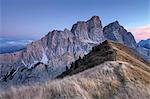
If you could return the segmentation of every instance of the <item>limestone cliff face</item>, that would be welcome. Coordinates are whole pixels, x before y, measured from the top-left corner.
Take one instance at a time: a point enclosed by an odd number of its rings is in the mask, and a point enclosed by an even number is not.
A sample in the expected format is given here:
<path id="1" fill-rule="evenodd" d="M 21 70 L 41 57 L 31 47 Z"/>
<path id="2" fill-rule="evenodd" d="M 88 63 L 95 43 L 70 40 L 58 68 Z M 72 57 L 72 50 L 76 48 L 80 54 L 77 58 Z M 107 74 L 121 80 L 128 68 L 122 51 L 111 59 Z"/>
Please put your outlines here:
<path id="1" fill-rule="evenodd" d="M 126 31 L 128 30 L 125 30 L 123 26 L 120 25 L 118 21 L 115 21 L 115 22 L 108 24 L 110 25 L 105 26 L 103 30 L 105 38 L 110 39 L 108 40 L 113 40 L 126 45 L 130 47 L 135 48 L 136 46 L 136 42 L 133 35 L 129 32 Z"/>
<path id="2" fill-rule="evenodd" d="M 64 29 L 64 31 L 56 30 L 54 30 L 50 32 L 44 37 L 37 41 L 32 42 L 32 43 L 27 45 L 26 49 L 23 50 L 18 52 L 0 55 L 0 64 L 2 69 L 1 70 L 3 74 L 0 74 L 1 78 L 5 78 L 3 77 L 10 73 L 7 72 L 12 70 L 12 69 L 17 72 L 12 78 L 16 80 L 11 80 L 10 83 L 14 83 L 19 80 L 23 82 L 20 83 L 26 82 L 31 80 L 30 76 L 28 75 L 34 75 L 34 79 L 39 78 L 39 79 L 43 77 L 43 75 L 39 73 L 39 75 L 34 74 L 33 69 L 34 65 L 41 63 L 47 66 L 47 71 L 49 78 L 53 78 L 65 70 L 65 66 L 70 64 L 70 63 L 75 60 L 79 58 L 78 57 L 88 53 L 92 48 L 94 46 L 98 44 L 103 41 L 104 41 L 104 38 L 102 30 L 102 25 L 100 20 L 98 16 L 94 16 L 89 20 L 85 22 L 77 22 L 77 23 L 73 25 L 73 26 L 70 32 L 68 29 Z M 32 67 L 32 73 L 28 73 L 28 70 L 24 70 L 27 72 L 21 72 L 22 68 L 25 68 L 23 67 L 27 67 L 27 69 L 31 69 Z M 22 77 L 20 79 L 19 75 L 20 76 Z M 9 79 L 7 79 L 8 83 Z"/>
<path id="3" fill-rule="evenodd" d="M 78 39 L 82 41 L 95 42 L 100 42 L 104 41 L 104 38 L 102 29 L 102 25 L 100 20 L 98 16 L 93 16 L 91 19 L 85 22 L 86 21 L 79 21 L 75 24 L 73 26 L 71 30 L 72 34 L 73 32 L 75 36 L 79 37 Z"/>
<path id="4" fill-rule="evenodd" d="M 120 25 L 118 21 L 114 21 L 116 22 L 113 22 L 109 24 L 103 28 L 103 34 L 105 38 L 106 39 L 116 41 L 125 45 L 136 50 L 139 54 L 147 60 L 150 61 L 150 50 L 149 48 L 145 48 L 136 43 L 136 42 L 133 35 L 125 29 L 124 28 L 124 27 Z"/>

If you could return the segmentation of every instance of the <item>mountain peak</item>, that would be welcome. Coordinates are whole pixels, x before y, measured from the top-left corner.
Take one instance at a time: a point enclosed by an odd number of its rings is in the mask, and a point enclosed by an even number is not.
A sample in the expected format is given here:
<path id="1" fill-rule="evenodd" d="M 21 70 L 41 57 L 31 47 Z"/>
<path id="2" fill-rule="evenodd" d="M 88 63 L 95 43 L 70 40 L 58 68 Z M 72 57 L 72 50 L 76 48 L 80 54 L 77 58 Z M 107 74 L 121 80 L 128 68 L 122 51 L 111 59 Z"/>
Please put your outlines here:
<path id="1" fill-rule="evenodd" d="M 66 28 L 65 27 L 64 32 L 68 32 L 70 30 Z"/>
<path id="2" fill-rule="evenodd" d="M 100 20 L 99 16 L 92 16 L 90 20 Z"/>
<path id="3" fill-rule="evenodd" d="M 119 21 L 117 20 L 111 23 L 118 24 L 119 24 Z"/>
<path id="4" fill-rule="evenodd" d="M 91 27 L 102 28 L 102 24 L 100 19 L 99 16 L 92 16 L 90 20 L 87 21 L 87 25 L 88 23 Z"/>
<path id="5" fill-rule="evenodd" d="M 104 37 L 102 31 L 102 25 L 99 17 L 97 16 L 93 16 L 90 20 L 86 21 L 79 21 L 75 24 L 72 26 L 71 32 L 75 35 L 78 40 L 92 42 L 90 41 L 94 42 L 92 41 L 96 42 L 100 42 L 104 40 Z"/>
<path id="6" fill-rule="evenodd" d="M 117 20 L 107 25 L 109 27 L 116 27 L 117 28 L 121 26 Z"/>
<path id="7" fill-rule="evenodd" d="M 133 48 L 137 47 L 136 46 L 136 42 L 133 35 L 129 32 L 127 32 L 127 31 L 124 27 L 120 25 L 118 21 L 115 21 L 109 24 L 103 28 L 103 31 L 105 38 L 119 42 Z"/>

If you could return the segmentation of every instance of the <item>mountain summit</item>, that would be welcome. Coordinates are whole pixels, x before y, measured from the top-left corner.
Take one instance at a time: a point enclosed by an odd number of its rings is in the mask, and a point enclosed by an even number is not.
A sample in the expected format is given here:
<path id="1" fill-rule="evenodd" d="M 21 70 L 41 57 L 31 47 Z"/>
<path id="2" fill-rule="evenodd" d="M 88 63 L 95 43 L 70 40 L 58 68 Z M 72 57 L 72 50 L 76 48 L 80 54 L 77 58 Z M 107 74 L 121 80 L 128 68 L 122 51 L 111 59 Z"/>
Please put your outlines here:
<path id="1" fill-rule="evenodd" d="M 116 22 L 111 23 L 105 27 L 104 27 L 103 31 L 105 38 L 110 39 L 108 40 L 113 40 L 119 42 L 133 48 L 137 47 L 136 46 L 136 42 L 133 35 L 129 32 L 126 31 L 128 30 L 125 30 L 123 26 L 120 25 L 118 21 L 114 21 Z"/>

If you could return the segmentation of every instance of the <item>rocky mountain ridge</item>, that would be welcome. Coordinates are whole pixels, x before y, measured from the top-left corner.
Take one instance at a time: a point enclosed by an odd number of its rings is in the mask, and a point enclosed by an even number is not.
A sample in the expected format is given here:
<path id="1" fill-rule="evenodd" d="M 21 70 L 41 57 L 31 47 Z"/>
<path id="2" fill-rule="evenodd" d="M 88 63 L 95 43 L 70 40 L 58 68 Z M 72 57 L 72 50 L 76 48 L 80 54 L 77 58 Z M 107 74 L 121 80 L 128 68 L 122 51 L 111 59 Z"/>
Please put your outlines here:
<path id="1" fill-rule="evenodd" d="M 138 45 L 145 48 L 150 49 L 150 38 L 146 40 L 140 40 L 142 41 L 138 42 Z"/>
<path id="2" fill-rule="evenodd" d="M 69 76 L 72 75 L 76 74 L 90 68 L 94 68 L 94 67 L 107 61 L 118 61 L 129 62 L 127 63 L 131 64 L 137 68 L 139 68 L 145 71 L 150 72 L 150 63 L 145 60 L 136 52 L 131 48 L 129 48 L 120 43 L 115 42 L 110 40 L 106 40 L 97 46 L 93 47 L 91 52 L 86 55 L 82 58 L 81 57 L 73 63 L 72 63 L 70 68 L 67 68 L 65 72 L 64 72 L 56 78 L 61 78 L 66 76 L 69 75 Z"/>

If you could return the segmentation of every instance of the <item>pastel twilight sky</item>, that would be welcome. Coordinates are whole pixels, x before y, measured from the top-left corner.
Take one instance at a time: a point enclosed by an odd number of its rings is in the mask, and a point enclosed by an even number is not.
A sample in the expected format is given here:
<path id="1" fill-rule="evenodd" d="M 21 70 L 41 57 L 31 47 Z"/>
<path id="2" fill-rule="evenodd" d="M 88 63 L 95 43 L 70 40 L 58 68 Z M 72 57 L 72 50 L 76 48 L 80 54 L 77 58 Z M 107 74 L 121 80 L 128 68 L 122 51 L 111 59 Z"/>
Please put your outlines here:
<path id="1" fill-rule="evenodd" d="M 120 24 L 124 26 L 127 30 L 132 32 L 135 37 L 137 41 L 144 39 L 150 38 L 150 0 L 0 0 L 0 37 L 2 38 L 17 39 L 38 39 L 45 35 L 50 31 L 54 29 L 58 29 L 62 30 L 65 28 L 71 29 L 72 25 L 78 21 L 83 20 L 87 20 L 91 18 L 93 15 L 101 16 L 100 17 L 104 26 L 114 21 L 118 20 Z"/>

